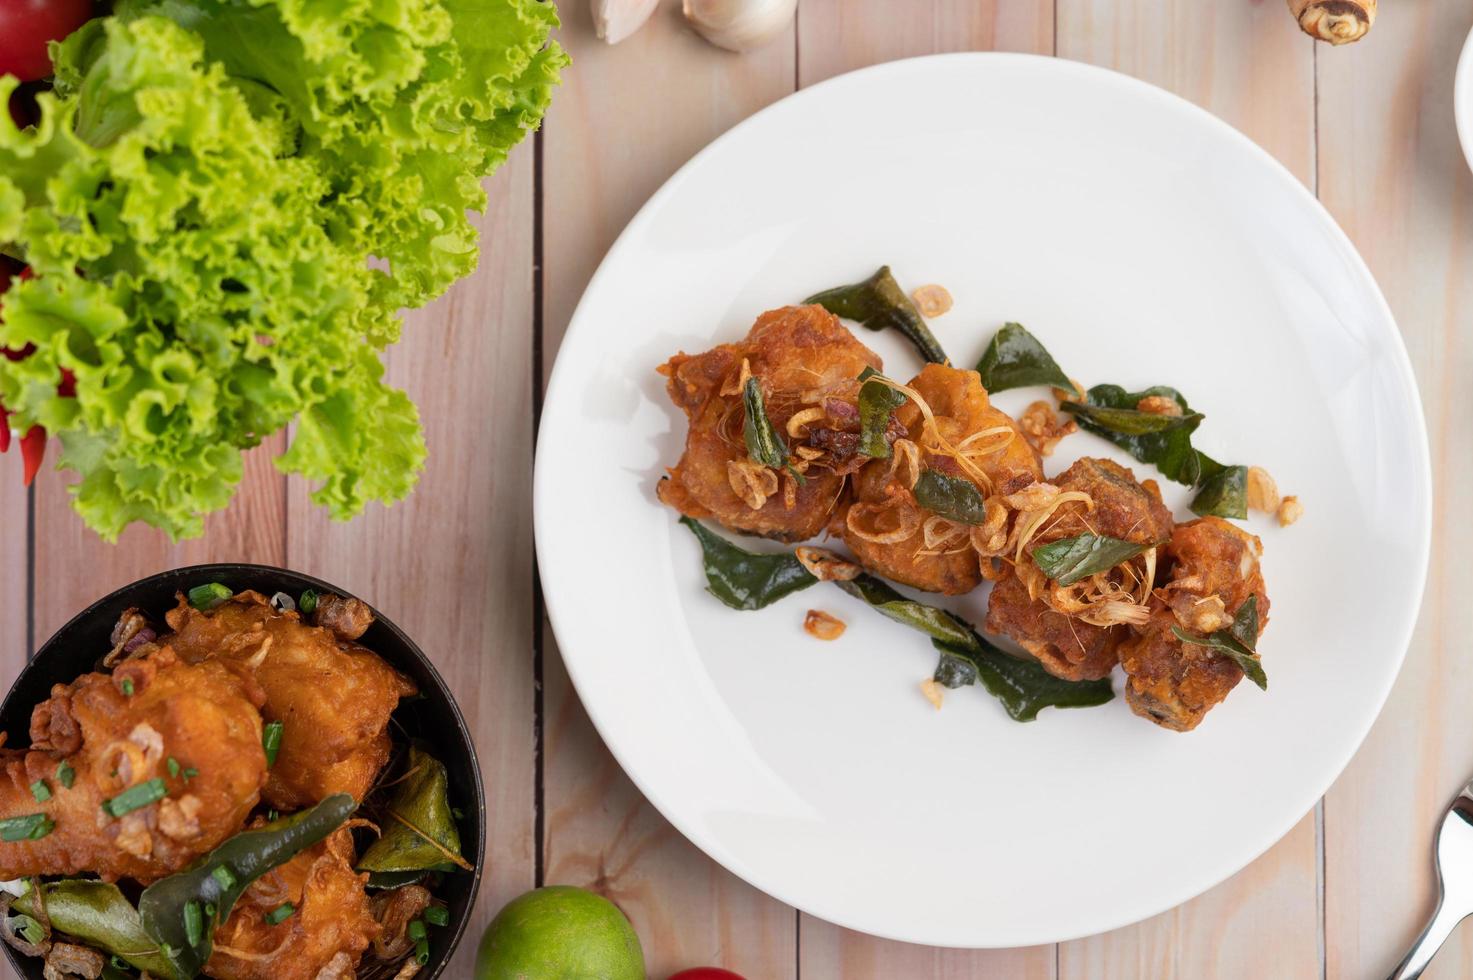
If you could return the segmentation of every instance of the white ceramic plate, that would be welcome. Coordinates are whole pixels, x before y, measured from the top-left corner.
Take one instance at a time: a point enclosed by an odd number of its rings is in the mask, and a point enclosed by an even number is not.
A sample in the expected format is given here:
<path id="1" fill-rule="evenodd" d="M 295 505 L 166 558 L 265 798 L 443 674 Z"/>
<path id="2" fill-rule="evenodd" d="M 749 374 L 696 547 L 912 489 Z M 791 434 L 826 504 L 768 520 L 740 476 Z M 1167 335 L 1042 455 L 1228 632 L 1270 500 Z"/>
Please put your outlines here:
<path id="1" fill-rule="evenodd" d="M 1391 314 L 1361 259 L 1331 219 L 1288 172 L 1236 131 L 1183 100 L 1118 74 L 1063 61 L 1012 55 L 949 55 L 895 63 L 845 76 L 789 97 L 729 132 L 673 176 L 629 225 L 588 287 L 557 358 L 542 422 L 535 492 L 538 552 L 547 603 L 563 656 L 585 706 L 612 752 L 653 804 L 711 857 L 763 890 L 814 915 L 873 934 L 942 946 L 1013 946 L 1060 940 L 1122 926 L 1187 900 L 1251 862 L 1308 811 L 1351 757 L 1381 706 L 1402 661 L 1421 595 L 1429 543 L 1430 484 L 1426 437 L 1413 375 Z M 971 364 L 1004 320 L 1023 321 L 1086 383 L 1175 384 L 1208 416 L 1197 444 L 1216 457 L 1263 465 L 1306 505 L 1304 520 L 1285 531 L 1258 515 L 1273 616 L 1262 643 L 1270 693 L 1243 685 L 1191 735 L 1172 734 L 1132 715 L 1122 700 L 1094 710 L 1047 711 L 1033 724 L 1016 724 L 979 688 L 952 692 L 938 713 L 917 692 L 936 658 L 925 640 L 822 584 L 760 612 L 735 613 L 705 594 L 696 542 L 654 498 L 656 479 L 679 458 L 686 427 L 653 369 L 672 353 L 741 338 L 759 312 L 890 265 L 904 284 L 944 283 L 957 305 L 932 327 L 957 362 Z M 895 376 L 908 377 L 920 363 L 898 338 L 860 331 Z M 799 628 L 808 607 L 832 610 L 851 625 L 838 642 L 817 642 Z M 1054 474 L 1079 454 L 1108 455 L 1104 442 L 1082 434 L 1065 441 L 1047 468 Z M 986 599 L 980 592 L 955 604 L 980 623 Z M 1040 393 L 1012 391 L 998 401 L 1014 412 Z M 1187 492 L 1171 487 L 1168 502 L 1186 517 Z"/>
<path id="2" fill-rule="evenodd" d="M 1473 32 L 1471 30 L 1460 57 L 1455 79 L 1455 115 L 1462 148 L 1470 166 L 1473 167 Z"/>

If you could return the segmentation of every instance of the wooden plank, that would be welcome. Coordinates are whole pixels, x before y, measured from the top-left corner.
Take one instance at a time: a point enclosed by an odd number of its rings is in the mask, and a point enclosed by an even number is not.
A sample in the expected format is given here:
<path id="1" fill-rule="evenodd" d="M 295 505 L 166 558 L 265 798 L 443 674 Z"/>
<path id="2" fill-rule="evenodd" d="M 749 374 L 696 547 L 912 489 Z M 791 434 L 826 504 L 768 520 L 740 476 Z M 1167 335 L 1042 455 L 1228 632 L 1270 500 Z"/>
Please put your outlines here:
<path id="1" fill-rule="evenodd" d="M 4 602 L 4 612 L 0 614 L 0 688 L 6 691 L 29 657 L 29 562 L 28 558 L 29 516 L 28 492 L 21 484 L 21 464 L 18 453 L 13 448 L 9 456 L 0 456 L 0 544 L 0 595 Z"/>
<path id="2" fill-rule="evenodd" d="M 1432 560 L 1419 627 L 1391 699 L 1359 754 L 1327 797 L 1325 818 L 1326 958 L 1329 977 L 1386 976 L 1431 912 L 1435 885 L 1430 857 L 1435 828 L 1445 805 L 1473 775 L 1473 677 L 1468 671 L 1461 556 L 1473 545 L 1473 527 L 1465 517 L 1473 477 L 1473 256 L 1473 181 L 1453 130 L 1452 81 L 1459 50 L 1473 22 L 1473 10 L 1465 0 L 1432 0 L 1385 8 L 1373 31 L 1360 44 L 1319 51 L 1320 198 L 1351 235 L 1387 295 L 1413 359 L 1428 423 L 1435 482 Z M 1461 929 L 1426 975 L 1429 979 L 1473 976 L 1473 936 Z"/>
<path id="3" fill-rule="evenodd" d="M 756 52 L 738 56 L 709 47 L 681 24 L 678 3 L 670 1 L 633 37 L 612 48 L 595 39 L 586 4 L 563 4 L 561 40 L 575 60 L 546 124 L 544 150 L 544 362 L 549 368 L 578 298 L 612 240 L 652 192 L 697 150 L 737 121 L 793 90 L 795 42 L 791 32 Z M 702 855 L 652 808 L 614 762 L 586 717 L 559 658 L 550 630 L 544 629 L 544 849 L 546 882 L 589 886 L 613 898 L 631 918 L 642 938 L 651 977 L 662 977 L 684 966 L 720 964 L 753 978 L 792 977 L 795 969 L 795 917 L 792 910 L 752 889 Z"/>
<path id="4" fill-rule="evenodd" d="M 1265 855 L 1226 882 L 1194 900 L 1137 925 L 1059 946 L 1059 978 L 1103 978 L 1318 977 L 1319 922 L 1316 911 L 1315 826 L 1312 816 L 1302 821 Z"/>
<path id="5" fill-rule="evenodd" d="M 116 545 L 108 544 L 87 528 L 71 507 L 64 474 L 46 468 L 36 480 L 35 616 L 35 642 L 38 647 L 57 629 L 92 601 L 136 580 L 167 569 L 211 561 L 243 561 L 282 565 L 285 554 L 285 479 L 270 462 L 285 446 L 279 434 L 247 454 L 244 477 L 231 507 L 208 517 L 203 537 L 174 544 L 160 531 L 136 525 L 123 532 Z"/>
<path id="6" fill-rule="evenodd" d="M 1196 102 L 1245 132 L 1312 188 L 1314 177 L 1313 49 L 1280 3 L 1203 4 L 1190 0 L 1058 0 L 1057 44 L 1059 56 L 1102 65 L 1145 79 Z M 1235 878 L 1193 901 L 1139 925 L 1060 946 L 1060 978 L 1244 976 L 1312 976 L 1320 973 L 1316 880 L 1317 847 L 1312 814 L 1275 847 Z"/>
<path id="7" fill-rule="evenodd" d="M 1030 0 L 917 0 L 899 5 L 891 0 L 803 0 L 799 17 L 799 82 L 803 87 L 854 69 L 906 57 L 945 52 L 998 50 L 1046 54 L 1053 52 L 1054 17 L 1052 5 Z"/>
<path id="8" fill-rule="evenodd" d="M 532 403 L 534 153 L 529 139 L 488 183 L 491 201 L 487 214 L 475 220 L 482 239 L 479 269 L 430 306 L 407 315 L 401 343 L 388 353 L 388 380 L 406 390 L 419 407 L 431 454 L 417 490 L 409 499 L 388 509 L 375 505 L 350 524 L 336 524 L 307 499 L 308 487 L 296 480 L 290 486 L 287 554 L 290 565 L 367 597 L 417 642 L 444 676 L 473 732 L 485 787 L 489 825 L 484 881 L 474 917 L 447 975 L 470 976 L 481 931 L 502 904 L 534 885 L 533 561 L 530 522 Z"/>
<path id="9" fill-rule="evenodd" d="M 805 86 L 847 71 L 898 58 L 949 51 L 1006 50 L 1048 54 L 1052 51 L 1054 27 L 1052 6 L 1029 0 L 943 0 L 898 4 L 885 0 L 805 0 L 800 9 L 799 80 Z M 1056 958 L 1054 946 L 994 951 L 940 950 L 877 939 L 805 915 L 800 918 L 800 974 L 806 978 L 856 978 L 931 977 L 966 978 L 1002 977 L 1053 978 Z"/>

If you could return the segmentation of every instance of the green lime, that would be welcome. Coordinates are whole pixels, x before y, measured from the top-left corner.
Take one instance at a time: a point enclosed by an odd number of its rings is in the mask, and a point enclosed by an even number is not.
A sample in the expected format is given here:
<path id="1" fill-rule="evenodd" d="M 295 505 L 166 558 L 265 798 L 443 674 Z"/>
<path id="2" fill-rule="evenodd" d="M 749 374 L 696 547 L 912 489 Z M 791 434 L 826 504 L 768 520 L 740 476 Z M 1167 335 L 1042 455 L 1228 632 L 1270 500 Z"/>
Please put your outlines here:
<path id="1" fill-rule="evenodd" d="M 476 980 L 645 980 L 644 960 L 639 940 L 629 921 L 613 903 L 591 892 L 571 886 L 549 886 L 529 892 L 508 903 L 489 924 L 478 951 Z"/>

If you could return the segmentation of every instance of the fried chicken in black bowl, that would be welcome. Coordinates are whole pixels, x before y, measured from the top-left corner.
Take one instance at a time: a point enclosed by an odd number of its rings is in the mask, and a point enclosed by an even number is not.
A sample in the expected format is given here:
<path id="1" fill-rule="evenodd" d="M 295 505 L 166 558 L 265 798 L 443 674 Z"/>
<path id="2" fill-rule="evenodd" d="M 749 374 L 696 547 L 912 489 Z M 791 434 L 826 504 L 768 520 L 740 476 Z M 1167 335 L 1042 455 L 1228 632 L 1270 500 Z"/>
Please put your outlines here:
<path id="1" fill-rule="evenodd" d="M 464 931 L 482 873 L 485 800 L 470 733 L 443 679 L 413 642 L 367 603 L 315 578 L 262 565 L 216 564 L 167 571 L 122 588 L 84 610 L 48 641 L 21 673 L 0 708 L 0 907 L 0 929 L 11 964 L 22 977 L 78 976 L 279 980 L 368 980 L 440 977 Z"/>

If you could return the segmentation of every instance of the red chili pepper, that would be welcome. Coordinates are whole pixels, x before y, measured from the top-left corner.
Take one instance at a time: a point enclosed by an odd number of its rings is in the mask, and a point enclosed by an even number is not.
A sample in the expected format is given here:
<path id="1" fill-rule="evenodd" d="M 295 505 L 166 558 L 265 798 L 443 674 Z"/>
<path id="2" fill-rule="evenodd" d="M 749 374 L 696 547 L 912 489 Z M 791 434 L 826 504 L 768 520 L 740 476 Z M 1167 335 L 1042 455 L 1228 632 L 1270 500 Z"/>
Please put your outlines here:
<path id="1" fill-rule="evenodd" d="M 21 439 L 20 444 L 23 466 L 23 484 L 28 487 L 33 483 L 44 459 L 47 437 L 45 429 L 40 426 L 32 426 Z M 63 367 L 57 389 L 59 397 L 75 397 L 76 381 L 74 373 Z M 8 452 L 12 437 L 8 423 L 10 413 L 0 404 L 0 453 Z M 28 344 L 19 351 L 0 347 L 0 355 L 13 362 L 18 362 L 30 356 L 35 350 L 34 344 Z M 30 268 L 26 267 L 18 274 L 22 280 L 34 278 Z M 8 286 L 10 276 L 5 274 L 5 282 L 0 284 L 0 293 Z"/>
<path id="2" fill-rule="evenodd" d="M 47 436 L 44 427 L 34 426 L 21 438 L 20 447 L 23 463 L 23 483 L 26 487 L 31 485 L 40 469 L 45 452 Z"/>

